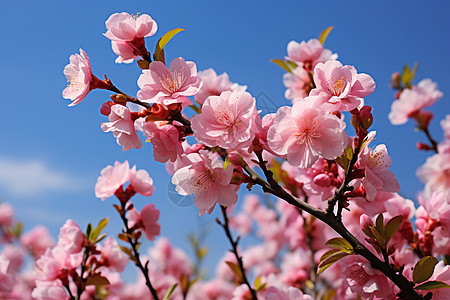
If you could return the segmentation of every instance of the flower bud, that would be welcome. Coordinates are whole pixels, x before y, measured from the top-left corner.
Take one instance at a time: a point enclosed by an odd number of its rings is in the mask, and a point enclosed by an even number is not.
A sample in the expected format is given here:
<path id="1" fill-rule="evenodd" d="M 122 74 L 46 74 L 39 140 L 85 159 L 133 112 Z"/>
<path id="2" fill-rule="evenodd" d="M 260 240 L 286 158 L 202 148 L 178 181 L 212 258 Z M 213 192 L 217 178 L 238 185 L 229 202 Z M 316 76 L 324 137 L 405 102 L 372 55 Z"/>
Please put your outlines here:
<path id="1" fill-rule="evenodd" d="M 119 103 L 126 103 L 128 99 L 125 95 L 121 94 L 114 94 L 116 95 L 111 95 L 110 97 L 114 102 Z"/>
<path id="2" fill-rule="evenodd" d="M 109 102 L 110 101 L 103 103 L 100 109 L 100 112 L 102 115 L 109 116 L 109 115 L 111 112 L 111 106 Z"/>
<path id="3" fill-rule="evenodd" d="M 328 175 L 321 173 L 323 174 L 318 174 L 313 180 L 313 182 L 317 185 L 321 187 L 329 187 L 331 184 L 331 179 Z"/>
<path id="4" fill-rule="evenodd" d="M 373 116 L 371 113 L 372 108 L 369 106 L 363 106 L 360 110 L 360 118 L 362 125 L 363 128 L 367 130 L 373 123 Z"/>

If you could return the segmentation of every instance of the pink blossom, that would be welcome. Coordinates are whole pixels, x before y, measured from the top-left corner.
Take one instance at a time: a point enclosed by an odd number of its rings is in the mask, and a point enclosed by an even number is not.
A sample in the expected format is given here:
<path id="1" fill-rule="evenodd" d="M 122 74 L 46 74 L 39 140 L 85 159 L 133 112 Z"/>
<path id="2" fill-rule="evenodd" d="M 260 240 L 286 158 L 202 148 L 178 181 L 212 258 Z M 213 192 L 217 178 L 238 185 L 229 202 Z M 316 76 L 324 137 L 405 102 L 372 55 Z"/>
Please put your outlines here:
<path id="1" fill-rule="evenodd" d="M 174 103 L 179 103 L 186 100 L 186 96 L 190 96 L 194 95 L 200 90 L 202 83 L 201 79 L 197 74 L 197 69 L 195 63 L 191 61 L 186 61 L 181 57 L 173 59 L 168 69 L 161 61 L 153 61 L 150 65 L 148 70 L 144 70 L 138 80 L 138 84 L 141 89 L 137 94 L 139 99 L 143 101 L 152 103 L 154 102 L 166 105 Z"/>
<path id="2" fill-rule="evenodd" d="M 144 125 L 144 134 L 153 145 L 153 156 L 156 161 L 163 163 L 167 162 L 169 160 L 173 163 L 178 157 L 178 156 L 184 153 L 183 149 L 181 145 L 179 132 L 175 126 L 162 121 L 157 121 L 155 122 L 146 122 Z"/>
<path id="3" fill-rule="evenodd" d="M 446 119 L 441 120 L 440 124 L 444 134 L 445 139 L 450 140 L 450 114 L 447 114 L 445 118 Z"/>
<path id="4" fill-rule="evenodd" d="M 0 255 L 0 295 L 3 293 L 7 293 L 11 292 L 14 285 L 14 279 L 13 275 L 9 271 L 9 263 L 10 265 L 9 259 L 7 259 L 4 255 Z"/>
<path id="5" fill-rule="evenodd" d="M 309 272 L 311 264 L 311 255 L 310 251 L 299 247 L 294 250 L 296 251 L 286 253 L 283 257 L 281 264 L 281 273 L 279 276 L 282 281 L 286 284 L 290 286 L 296 286 L 303 285 L 309 278 Z"/>
<path id="6" fill-rule="evenodd" d="M 344 277 L 352 292 L 361 296 L 365 299 L 376 297 L 383 299 L 395 299 L 395 294 L 393 285 L 382 272 L 372 268 L 370 262 L 358 255 L 349 255 L 339 260 L 338 262 L 342 270 L 342 274 Z"/>
<path id="7" fill-rule="evenodd" d="M 28 249 L 35 257 L 39 257 L 44 254 L 47 248 L 53 248 L 56 244 L 54 240 L 50 234 L 47 228 L 43 226 L 36 226 L 30 231 L 24 234 L 20 237 L 20 241 L 22 245 Z"/>
<path id="8" fill-rule="evenodd" d="M 98 177 L 97 182 L 95 186 L 95 194 L 97 198 L 101 198 L 102 201 L 110 197 L 125 183 L 129 180 L 130 176 L 130 169 L 128 161 L 126 161 L 123 163 L 116 161 L 113 167 L 110 165 L 104 168 L 101 172 L 101 176 Z"/>
<path id="9" fill-rule="evenodd" d="M 416 174 L 421 181 L 425 184 L 425 194 L 428 198 L 433 192 L 444 192 L 450 195 L 450 152 L 448 153 L 437 153 L 432 156 L 427 158 L 426 162 L 417 170 Z"/>
<path id="10" fill-rule="evenodd" d="M 233 91 L 237 89 L 242 90 L 246 90 L 247 86 L 241 86 L 237 84 L 231 82 L 227 73 L 223 73 L 218 76 L 215 71 L 211 68 L 206 70 L 198 72 L 198 76 L 202 79 L 203 83 L 202 87 L 199 91 L 195 96 L 195 101 L 201 105 L 202 105 L 209 96 L 220 96 L 221 93 L 225 91 Z"/>
<path id="11" fill-rule="evenodd" d="M 93 76 L 88 56 L 87 56 L 86 52 L 80 49 L 80 55 L 76 53 L 70 56 L 70 62 L 64 69 L 64 74 L 70 83 L 63 91 L 63 97 L 66 99 L 71 99 L 73 102 L 68 106 L 73 106 L 83 101 L 86 96 L 93 88 L 91 85 L 94 76 Z"/>
<path id="12" fill-rule="evenodd" d="M 0 203 L 0 226 L 8 226 L 12 225 L 14 218 L 13 220 L 14 214 L 14 210 L 12 206 L 10 204 L 6 203 Z"/>
<path id="13" fill-rule="evenodd" d="M 105 132 L 113 132 L 114 137 L 116 137 L 118 144 L 123 147 L 123 151 L 127 151 L 133 148 L 139 149 L 142 147 L 142 143 L 140 139 L 137 134 L 130 110 L 125 106 L 117 104 L 112 106 L 111 107 L 111 112 L 108 118 L 109 122 L 101 123 L 101 129 Z"/>
<path id="14" fill-rule="evenodd" d="M 365 147 L 361 151 L 357 162 L 356 167 L 364 169 L 365 175 L 361 182 L 366 193 L 366 197 L 368 201 L 373 201 L 375 198 L 378 191 L 394 192 L 398 192 L 400 188 L 399 184 L 394 174 L 388 170 L 391 165 L 391 159 L 388 155 L 386 146 L 384 144 L 376 146 L 373 150 L 367 146 L 370 142 L 367 142 Z"/>
<path id="15" fill-rule="evenodd" d="M 33 299 L 40 300 L 63 300 L 70 299 L 69 295 L 67 291 L 60 280 L 50 281 L 44 281 L 36 280 L 36 288 L 33 290 L 32 295 Z"/>
<path id="16" fill-rule="evenodd" d="M 188 255 L 181 249 L 174 247 L 167 238 L 163 237 L 157 240 L 154 247 L 150 248 L 149 253 L 151 258 L 158 270 L 167 275 L 170 275 L 178 279 L 183 275 L 190 275 L 192 271 L 191 270 L 191 266 Z"/>
<path id="17" fill-rule="evenodd" d="M 313 70 L 315 66 L 319 63 L 325 62 L 331 60 L 336 60 L 338 56 L 327 49 L 324 49 L 322 45 L 319 40 L 315 39 L 311 39 L 307 42 L 303 41 L 300 43 L 293 41 L 290 42 L 287 47 L 288 56 L 285 58 L 303 66 L 306 70 Z"/>
<path id="18" fill-rule="evenodd" d="M 283 76 L 283 83 L 287 89 L 285 93 L 285 98 L 292 100 L 298 98 L 305 98 L 309 93 L 309 87 L 310 79 L 307 71 L 303 67 L 299 66 L 293 70 L 293 73 L 285 73 Z"/>
<path id="19" fill-rule="evenodd" d="M 79 253 L 83 248 L 85 237 L 83 233 L 78 226 L 74 221 L 69 219 L 60 229 L 60 233 L 58 239 L 57 247 L 59 247 L 66 252 L 72 254 Z"/>
<path id="20" fill-rule="evenodd" d="M 59 263 L 54 257 L 51 249 L 49 247 L 46 251 L 36 262 L 37 271 L 39 272 L 39 278 L 43 280 L 49 281 L 54 280 L 61 274 L 62 267 Z"/>
<path id="21" fill-rule="evenodd" d="M 176 185 L 176 191 L 181 195 L 186 195 L 195 194 L 194 203 L 199 210 L 199 215 L 203 216 L 206 212 L 210 214 L 213 210 L 216 203 L 225 206 L 229 206 L 235 204 L 237 200 L 237 192 L 238 186 L 230 184 L 231 177 L 233 172 L 232 168 L 224 169 L 222 161 L 211 153 L 202 149 L 198 154 L 190 154 L 187 156 L 193 159 L 192 164 L 177 170 L 173 176 L 172 183 Z"/>
<path id="22" fill-rule="evenodd" d="M 108 30 L 104 35 L 112 41 L 112 47 L 114 52 L 120 56 L 116 59 L 116 63 L 130 63 L 135 59 L 139 59 L 139 57 L 147 54 L 144 38 L 151 36 L 157 31 L 157 24 L 149 15 L 145 14 L 134 16 L 124 12 L 122 13 L 115 13 L 109 17 L 105 24 Z"/>
<path id="23" fill-rule="evenodd" d="M 74 269 L 78 268 L 81 264 L 83 260 L 84 251 L 77 252 L 73 253 L 70 253 L 66 251 L 61 247 L 57 246 L 55 247 L 51 250 L 53 258 L 56 260 L 61 267 L 61 269 Z"/>
<path id="24" fill-rule="evenodd" d="M 130 184 L 133 187 L 134 191 L 144 196 L 151 196 L 156 188 L 153 185 L 153 180 L 149 175 L 147 171 L 143 169 L 137 170 L 136 171 L 136 166 L 132 166 L 134 167 L 130 170 Z"/>
<path id="25" fill-rule="evenodd" d="M 189 292 L 186 299 L 189 300 L 196 300 L 200 299 L 211 300 L 227 300 L 231 299 L 233 290 L 235 286 L 231 283 L 227 281 L 219 279 L 215 279 L 205 282 L 198 282 L 190 288 Z"/>
<path id="26" fill-rule="evenodd" d="M 155 237 L 156 236 L 160 234 L 160 225 L 158 222 L 160 212 L 159 210 L 155 208 L 154 204 L 147 204 L 142 208 L 141 213 L 141 219 L 144 229 L 144 233 L 145 233 L 148 240 L 153 241 Z"/>
<path id="27" fill-rule="evenodd" d="M 345 111 L 349 111 L 361 105 L 364 97 L 372 93 L 375 89 L 375 82 L 368 74 L 358 74 L 354 67 L 348 65 L 344 66 L 338 61 L 326 61 L 328 62 L 318 64 L 314 70 L 314 81 L 316 88 L 311 91 L 308 99 L 314 102 L 315 107 L 319 106 L 328 111 L 334 111 L 338 110 Z"/>
<path id="28" fill-rule="evenodd" d="M 114 238 L 108 237 L 101 248 L 101 260 L 107 262 L 106 265 L 109 269 L 120 272 L 122 272 L 127 265 L 129 261 L 128 256 L 120 249 L 118 244 Z"/>
<path id="29" fill-rule="evenodd" d="M 303 294 L 303 292 L 297 288 L 292 286 L 283 288 L 278 288 L 274 286 L 270 286 L 266 289 L 259 292 L 258 293 L 258 299 L 265 300 L 275 300 L 273 299 L 282 300 L 314 300 L 311 296 Z"/>
<path id="30" fill-rule="evenodd" d="M 232 92 L 228 91 L 223 92 L 220 96 L 212 96 L 207 99 L 202 107 L 202 113 L 193 117 L 191 126 L 195 136 L 198 141 L 212 147 L 219 146 L 228 149 L 244 148 L 250 146 L 255 136 L 256 127 L 255 122 L 257 115 L 255 100 L 249 93 L 241 90 L 237 90 Z"/>
<path id="31" fill-rule="evenodd" d="M 312 108 L 306 101 L 301 101 L 296 103 L 291 107 L 284 106 L 279 109 L 276 114 L 273 126 L 269 129 L 267 137 L 270 148 L 279 155 L 286 155 L 288 161 L 291 165 L 306 168 L 310 167 L 321 157 L 328 159 L 333 159 L 342 154 L 347 142 L 347 137 L 344 131 L 345 123 L 335 116 L 327 113 L 319 108 Z"/>
<path id="32" fill-rule="evenodd" d="M 392 103 L 391 110 L 388 116 L 393 125 L 400 125 L 406 123 L 408 119 L 415 116 L 420 109 L 433 105 L 435 102 L 441 98 L 443 94 L 438 89 L 437 84 L 429 79 L 424 79 L 410 89 L 404 89 L 401 93 L 399 98 Z"/>
<path id="33" fill-rule="evenodd" d="M 10 244 L 6 244 L 6 245 L 2 250 L 0 254 L 1 255 L 5 257 L 9 262 L 9 271 L 12 272 L 19 272 L 19 271 L 22 266 L 26 256 L 26 251 L 27 250 L 22 247 L 16 245 Z"/>

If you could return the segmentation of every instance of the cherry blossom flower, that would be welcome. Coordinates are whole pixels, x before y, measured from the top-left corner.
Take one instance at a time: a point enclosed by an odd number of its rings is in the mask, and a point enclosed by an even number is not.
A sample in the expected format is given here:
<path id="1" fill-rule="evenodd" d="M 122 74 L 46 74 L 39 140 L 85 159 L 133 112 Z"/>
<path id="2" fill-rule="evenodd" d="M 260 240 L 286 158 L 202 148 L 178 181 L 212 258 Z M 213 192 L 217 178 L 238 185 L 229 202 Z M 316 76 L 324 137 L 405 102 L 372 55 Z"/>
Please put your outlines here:
<path id="1" fill-rule="evenodd" d="M 32 293 L 33 299 L 40 300 L 64 300 L 71 299 L 67 291 L 59 279 L 54 281 L 44 281 L 36 280 L 36 286 Z"/>
<path id="2" fill-rule="evenodd" d="M 398 99 L 393 102 L 391 106 L 391 111 L 388 116 L 390 122 L 394 125 L 400 125 L 406 123 L 408 119 L 414 117 L 419 111 L 421 109 L 432 105 L 444 95 L 438 89 L 437 84 L 429 79 L 424 79 L 410 89 L 404 89 L 401 93 Z"/>
<path id="3" fill-rule="evenodd" d="M 112 47 L 114 52 L 120 56 L 116 59 L 116 63 L 130 63 L 135 59 L 139 59 L 139 57 L 147 54 L 144 38 L 151 36 L 157 31 L 157 24 L 148 14 L 138 14 L 136 17 L 125 12 L 121 13 L 115 13 L 109 17 L 105 24 L 108 30 L 104 35 L 112 41 Z"/>
<path id="4" fill-rule="evenodd" d="M 311 39 L 307 42 L 303 41 L 300 43 L 293 41 L 290 42 L 287 47 L 287 51 L 288 55 L 286 59 L 290 60 L 302 66 L 307 70 L 313 70 L 315 66 L 319 63 L 325 62 L 331 60 L 336 60 L 338 56 L 337 54 L 332 54 L 331 50 L 325 49 L 318 39 Z"/>
<path id="5" fill-rule="evenodd" d="M 6 203 L 0 203 L 0 226 L 11 226 L 14 220 L 14 210 L 12 206 L 10 204 Z"/>
<path id="6" fill-rule="evenodd" d="M 192 164 L 184 167 L 176 171 L 172 178 L 172 182 L 176 187 L 176 191 L 181 195 L 185 195 L 195 194 L 194 203 L 199 210 L 199 215 L 202 216 L 206 213 L 211 213 L 217 203 L 224 206 L 229 206 L 235 204 L 237 200 L 237 194 L 236 192 L 239 187 L 236 185 L 231 185 L 230 182 L 233 172 L 232 168 L 223 169 L 223 161 L 212 153 L 201 149 L 198 155 L 194 153 L 187 156 L 192 160 Z"/>
<path id="7" fill-rule="evenodd" d="M 111 106 L 111 112 L 108 118 L 110 122 L 106 122 L 101 124 L 101 129 L 105 132 L 113 132 L 114 137 L 116 137 L 118 144 L 123 147 L 123 150 L 126 151 L 130 150 L 134 148 L 139 149 L 142 147 L 142 143 L 140 139 L 137 134 L 131 114 L 130 110 L 125 106 L 118 104 Z"/>
<path id="8" fill-rule="evenodd" d="M 170 275 L 178 279 L 180 279 L 182 275 L 190 275 L 192 271 L 191 270 L 191 263 L 187 254 L 181 249 L 174 247 L 167 238 L 163 237 L 157 240 L 154 247 L 149 250 L 149 254 L 152 259 L 152 262 L 154 262 L 154 267 L 166 275 Z"/>
<path id="9" fill-rule="evenodd" d="M 74 221 L 69 219 L 60 229 L 60 233 L 58 237 L 57 247 L 59 247 L 66 252 L 71 254 L 78 253 L 83 249 L 83 245 L 85 237 L 83 233 L 79 227 Z"/>
<path id="10" fill-rule="evenodd" d="M 318 64 L 314 70 L 314 81 L 316 88 L 311 91 L 309 100 L 314 102 L 315 107 L 320 106 L 327 111 L 334 111 L 338 110 L 345 111 L 349 111 L 361 105 L 364 97 L 372 93 L 375 89 L 375 82 L 368 74 L 358 74 L 354 67 L 348 65 L 344 66 L 338 61 L 326 61 L 328 62 Z"/>
<path id="11" fill-rule="evenodd" d="M 148 240 L 153 241 L 156 236 L 160 234 L 160 225 L 158 222 L 160 212 L 159 210 L 155 208 L 154 204 L 146 204 L 142 209 L 140 214 L 143 227 L 145 233 Z"/>
<path id="12" fill-rule="evenodd" d="M 295 102 L 292 108 L 285 106 L 280 108 L 276 114 L 273 126 L 269 130 L 267 136 L 268 143 L 271 149 L 279 155 L 286 155 L 288 161 L 291 165 L 309 169 L 320 156 L 327 159 L 333 159 L 342 154 L 347 142 L 347 136 L 344 131 L 345 123 L 335 116 L 327 113 L 319 108 L 313 108 L 305 101 Z"/>
<path id="13" fill-rule="evenodd" d="M 437 192 L 441 191 L 450 194 L 450 152 L 445 153 L 437 153 L 432 156 L 427 158 L 426 162 L 417 170 L 416 174 L 421 181 L 425 184 L 425 194 L 428 198 L 433 192 Z"/>
<path id="14" fill-rule="evenodd" d="M 361 182 L 366 194 L 366 198 L 369 202 L 374 200 L 378 191 L 382 191 L 395 193 L 399 191 L 400 187 L 395 175 L 390 171 L 388 170 L 391 165 L 391 159 L 388 154 L 386 146 L 383 144 L 376 146 L 374 150 L 368 147 L 369 142 L 373 139 L 375 132 L 372 132 L 368 141 L 365 146 L 361 151 L 357 162 L 355 165 L 356 168 L 364 169 L 364 176 Z"/>
<path id="15" fill-rule="evenodd" d="M 221 93 L 225 91 L 233 91 L 238 89 L 241 90 L 246 90 L 247 86 L 241 86 L 237 84 L 230 81 L 227 73 L 223 73 L 219 75 L 211 68 L 198 72 L 198 76 L 202 79 L 203 83 L 201 88 L 194 98 L 196 102 L 202 105 L 209 96 L 220 96 Z"/>
<path id="16" fill-rule="evenodd" d="M 9 272 L 9 266 L 10 262 L 9 261 L 4 255 L 0 255 L 0 295 L 2 295 L 2 293 L 9 293 L 11 292 L 14 285 L 14 279 L 13 274 Z"/>
<path id="17" fill-rule="evenodd" d="M 128 264 L 129 260 L 128 256 L 121 250 L 118 244 L 114 238 L 108 237 L 100 249 L 101 253 L 101 262 L 105 263 L 105 264 L 110 270 L 114 270 L 120 272 L 122 272 Z"/>
<path id="18" fill-rule="evenodd" d="M 251 145 L 254 138 L 256 129 L 255 120 L 258 116 L 256 108 L 255 99 L 247 92 L 241 90 L 237 90 L 232 92 L 228 91 L 223 92 L 220 96 L 212 96 L 207 99 L 202 107 L 202 113 L 194 116 L 191 122 L 191 127 L 197 140 L 202 143 L 211 147 L 218 146 L 228 149 L 246 148 Z"/>
<path id="19" fill-rule="evenodd" d="M 153 103 L 155 102 L 166 105 L 174 103 L 186 103 L 186 101 L 191 101 L 185 96 L 193 96 L 199 91 L 202 85 L 201 79 L 197 74 L 197 69 L 195 63 L 191 61 L 185 61 L 181 56 L 171 61 L 168 69 L 161 61 L 154 61 L 150 64 L 149 69 L 144 70 L 138 80 L 138 84 L 141 89 L 137 94 L 139 99 L 145 102 Z"/>
<path id="20" fill-rule="evenodd" d="M 305 98 L 309 93 L 309 87 L 310 79 L 307 71 L 303 67 L 299 66 L 293 70 L 293 73 L 285 73 L 283 76 L 283 83 L 287 89 L 285 93 L 285 98 L 292 100 L 298 98 Z"/>
<path id="21" fill-rule="evenodd" d="M 73 102 L 68 106 L 73 106 L 83 101 L 84 99 L 91 90 L 98 88 L 107 89 L 108 85 L 102 81 L 92 74 L 89 58 L 85 51 L 80 48 L 80 54 L 74 54 L 70 56 L 70 62 L 64 69 L 64 74 L 68 80 L 69 84 L 63 91 L 63 97 L 66 99 L 71 99 Z"/>
<path id="22" fill-rule="evenodd" d="M 184 153 L 180 140 L 179 132 L 175 126 L 167 123 L 166 121 L 157 121 L 153 122 L 145 122 L 143 130 L 144 130 L 144 134 L 153 145 L 153 156 L 155 160 L 159 162 L 164 163 L 168 161 L 174 162 L 178 157 L 180 155 Z"/>
<path id="23" fill-rule="evenodd" d="M 150 176 L 147 171 L 143 169 L 137 170 L 136 171 L 136 166 L 132 166 L 134 167 L 130 170 L 130 184 L 133 187 L 134 191 L 144 196 L 151 196 L 156 188 L 153 185 L 153 180 Z"/>
<path id="24" fill-rule="evenodd" d="M 98 177 L 97 182 L 95 186 L 95 194 L 97 198 L 101 198 L 102 201 L 110 197 L 125 183 L 129 180 L 130 176 L 130 169 L 128 161 L 126 161 L 123 163 L 116 161 L 113 166 L 110 165 L 104 168 L 101 172 L 101 176 Z"/>

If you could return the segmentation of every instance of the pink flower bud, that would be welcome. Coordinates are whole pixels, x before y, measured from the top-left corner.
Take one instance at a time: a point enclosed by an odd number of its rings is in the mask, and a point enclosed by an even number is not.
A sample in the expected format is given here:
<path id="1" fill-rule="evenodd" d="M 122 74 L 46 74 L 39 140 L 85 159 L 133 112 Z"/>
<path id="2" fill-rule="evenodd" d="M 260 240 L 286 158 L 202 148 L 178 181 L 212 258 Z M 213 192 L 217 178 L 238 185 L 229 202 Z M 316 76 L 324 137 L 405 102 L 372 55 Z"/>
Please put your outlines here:
<path id="1" fill-rule="evenodd" d="M 159 217 L 160 213 L 158 209 L 157 210 L 153 204 L 147 204 L 141 211 L 141 218 L 144 229 L 147 239 L 151 241 L 154 240 L 155 236 L 159 235 L 160 233 L 160 225 L 158 222 Z"/>
<path id="2" fill-rule="evenodd" d="M 360 110 L 360 118 L 363 128 L 367 130 L 373 123 L 373 116 L 371 113 L 372 108 L 369 106 L 363 106 Z"/>
<path id="3" fill-rule="evenodd" d="M 110 106 L 109 102 L 104 102 L 106 103 L 103 103 L 100 109 L 100 112 L 102 115 L 109 116 L 109 115 L 111 112 L 111 104 Z"/>
<path id="4" fill-rule="evenodd" d="M 364 214 L 362 214 L 360 218 L 360 225 L 363 230 L 370 230 L 369 226 L 373 226 L 374 225 L 371 219 L 368 215 Z"/>
<path id="5" fill-rule="evenodd" d="M 317 185 L 321 187 L 329 187 L 331 184 L 331 179 L 328 175 L 321 173 L 323 174 L 318 174 L 313 180 L 313 182 Z"/>

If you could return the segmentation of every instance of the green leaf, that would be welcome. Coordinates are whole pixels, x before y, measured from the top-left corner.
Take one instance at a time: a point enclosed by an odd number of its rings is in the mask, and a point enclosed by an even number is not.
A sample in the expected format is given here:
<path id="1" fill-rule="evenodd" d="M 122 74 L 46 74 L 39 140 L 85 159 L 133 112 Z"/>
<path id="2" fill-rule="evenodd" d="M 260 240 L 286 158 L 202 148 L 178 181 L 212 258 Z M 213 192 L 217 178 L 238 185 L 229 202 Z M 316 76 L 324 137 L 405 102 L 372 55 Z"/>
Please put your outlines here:
<path id="1" fill-rule="evenodd" d="M 384 237 L 384 235 L 374 226 L 369 226 L 370 229 L 377 242 L 384 247 L 386 244 Z"/>
<path id="2" fill-rule="evenodd" d="M 415 63 L 412 69 L 407 65 L 404 66 L 402 74 L 402 81 L 406 88 L 408 88 L 411 86 L 411 82 L 412 82 L 414 78 L 419 65 L 417 64 L 419 63 Z"/>
<path id="3" fill-rule="evenodd" d="M 149 69 L 149 65 L 150 63 L 146 60 L 138 60 L 137 63 L 140 68 L 144 70 L 147 69 Z"/>
<path id="4" fill-rule="evenodd" d="M 109 217 L 108 217 L 99 221 L 99 222 L 96 228 L 94 229 L 93 230 L 89 239 L 95 243 L 98 237 L 104 228 L 105 228 L 109 221 Z"/>
<path id="5" fill-rule="evenodd" d="M 344 151 L 344 154 L 345 156 L 349 161 L 352 160 L 353 156 L 353 150 L 351 146 L 349 145 L 347 145 Z"/>
<path id="6" fill-rule="evenodd" d="M 344 252 L 339 252 L 329 257 L 318 265 L 318 269 L 317 274 L 320 274 L 337 261 L 342 258 L 348 255 L 352 255 L 350 253 Z"/>
<path id="7" fill-rule="evenodd" d="M 450 255 L 444 255 L 443 260 L 444 264 L 446 265 L 450 265 Z"/>
<path id="8" fill-rule="evenodd" d="M 329 250 L 323 254 L 320 258 L 320 262 L 324 261 L 325 260 L 329 257 L 339 252 L 342 252 L 342 249 L 332 249 L 330 250 Z"/>
<path id="9" fill-rule="evenodd" d="M 137 261 L 133 254 L 131 249 L 123 246 L 119 245 L 120 249 L 126 254 L 127 254 L 131 261 L 135 262 L 136 264 L 137 262 Z"/>
<path id="10" fill-rule="evenodd" d="M 163 300 L 167 300 L 171 298 L 170 297 L 177 286 L 177 283 L 175 283 L 171 285 L 165 294 L 163 298 Z"/>
<path id="11" fill-rule="evenodd" d="M 255 279 L 254 283 L 254 287 L 256 291 L 259 291 L 262 287 L 265 284 L 262 284 L 261 279 L 261 275 L 260 275 Z"/>
<path id="12" fill-rule="evenodd" d="M 343 238 L 341 237 L 335 237 L 337 238 L 333 238 L 327 241 L 325 245 L 333 248 L 340 249 L 347 249 L 352 250 L 353 248 L 349 242 Z"/>
<path id="13" fill-rule="evenodd" d="M 227 156 L 223 164 L 223 169 L 226 170 L 231 163 L 228 157 L 229 156 Z"/>
<path id="14" fill-rule="evenodd" d="M 388 221 L 385 227 L 385 235 L 386 245 L 398 230 L 402 224 L 403 220 L 403 218 L 400 214 L 399 216 L 397 216 Z"/>
<path id="15" fill-rule="evenodd" d="M 416 287 L 415 288 L 415 289 L 420 290 L 427 290 L 443 288 L 450 288 L 450 285 L 447 284 L 443 282 L 437 281 L 428 281 Z"/>
<path id="16" fill-rule="evenodd" d="M 205 257 L 209 251 L 210 250 L 206 247 L 201 247 L 198 251 L 197 255 L 199 259 L 201 259 Z"/>
<path id="17" fill-rule="evenodd" d="M 165 63 L 164 52 L 163 53 L 164 48 L 171 39 L 177 34 L 182 31 L 186 30 L 181 28 L 178 28 L 171 30 L 168 32 L 162 37 L 157 42 L 154 54 L 154 60 L 159 61 Z"/>
<path id="18" fill-rule="evenodd" d="M 332 289 L 334 290 L 328 290 L 326 294 L 323 296 L 321 300 L 330 300 L 334 299 L 334 298 L 336 294 L 336 290 Z"/>
<path id="19" fill-rule="evenodd" d="M 376 221 L 376 227 L 381 234 L 383 234 L 385 230 L 384 227 L 384 218 L 382 213 L 380 213 L 377 218 Z"/>
<path id="20" fill-rule="evenodd" d="M 229 266 L 231 270 L 236 276 L 239 280 L 242 280 L 242 274 L 238 264 L 234 263 L 230 261 L 225 261 L 225 263 Z"/>
<path id="21" fill-rule="evenodd" d="M 435 265 L 439 262 L 435 257 L 431 256 L 426 256 L 418 261 L 415 266 L 413 272 L 413 282 L 416 283 L 420 283 L 425 281 L 429 279 L 432 275 L 434 271 Z"/>
<path id="22" fill-rule="evenodd" d="M 88 223 L 86 231 L 86 236 L 90 241 L 90 236 L 92 231 L 92 227 L 93 228 L 91 223 Z"/>
<path id="23" fill-rule="evenodd" d="M 86 284 L 87 285 L 92 285 L 99 286 L 108 285 L 110 284 L 109 280 L 105 277 L 104 277 L 99 274 L 95 274 L 94 276 L 88 278 Z"/>
<path id="24" fill-rule="evenodd" d="M 318 38 L 318 39 L 323 46 L 324 44 L 324 43 L 331 30 L 335 27 L 333 26 L 331 26 L 327 28 L 321 32 Z"/>
<path id="25" fill-rule="evenodd" d="M 298 66 L 294 63 L 289 61 L 287 61 L 280 59 L 271 59 L 270 61 L 276 64 L 282 68 L 286 71 L 290 73 L 293 73 L 293 70 Z"/>

